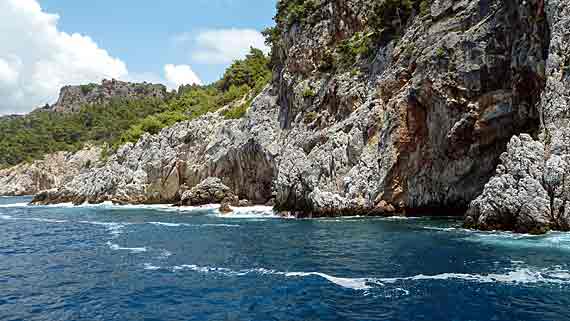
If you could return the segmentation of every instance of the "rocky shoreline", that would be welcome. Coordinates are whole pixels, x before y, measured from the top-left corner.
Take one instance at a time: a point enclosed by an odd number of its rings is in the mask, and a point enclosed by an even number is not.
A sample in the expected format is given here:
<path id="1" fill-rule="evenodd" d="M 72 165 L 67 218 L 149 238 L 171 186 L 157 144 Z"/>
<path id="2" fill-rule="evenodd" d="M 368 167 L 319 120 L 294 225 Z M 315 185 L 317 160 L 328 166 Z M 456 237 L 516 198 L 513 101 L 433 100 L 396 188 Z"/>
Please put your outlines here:
<path id="1" fill-rule="evenodd" d="M 88 146 L 81 150 L 75 153 L 67 152 L 60 152 L 44 156 L 44 159 L 22 164 L 6 169 L 0 170 L 0 195 L 9 196 L 32 196 L 42 191 L 59 187 L 64 185 L 69 182 L 77 175 L 83 171 L 89 170 L 92 166 L 96 166 L 100 159 L 101 152 L 101 148 Z"/>
<path id="2" fill-rule="evenodd" d="M 273 44 L 273 81 L 253 102 L 243 119 L 227 120 L 217 112 L 164 129 L 157 135 L 145 135 L 135 144 L 125 144 L 101 166 L 83 171 L 68 181 L 37 195 L 34 204 L 69 203 L 80 204 L 110 201 L 121 204 L 190 204 L 208 201 L 231 205 L 247 200 L 248 204 L 274 204 L 276 210 L 300 217 L 379 215 L 465 214 L 465 225 L 471 228 L 543 233 L 551 229 L 570 230 L 570 180 L 565 179 L 570 171 L 569 122 L 570 96 L 570 53 L 566 48 L 570 42 L 570 3 L 566 0 L 531 0 L 523 2 L 513 0 L 467 1 L 437 0 L 422 14 L 412 10 L 408 21 L 401 21 L 395 37 L 386 39 L 381 37 L 372 45 L 361 39 L 374 31 L 378 3 L 371 0 L 344 2 L 321 0 L 300 20 L 286 23 L 278 18 L 278 36 Z"/>

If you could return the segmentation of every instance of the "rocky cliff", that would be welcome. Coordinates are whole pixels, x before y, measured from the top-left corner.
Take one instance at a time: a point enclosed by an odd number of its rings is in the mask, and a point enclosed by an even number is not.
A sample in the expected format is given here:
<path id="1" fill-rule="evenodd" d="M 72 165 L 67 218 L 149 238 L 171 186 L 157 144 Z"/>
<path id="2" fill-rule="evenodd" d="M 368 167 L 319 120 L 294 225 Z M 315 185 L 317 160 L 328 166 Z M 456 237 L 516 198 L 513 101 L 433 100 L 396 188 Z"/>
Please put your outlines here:
<path id="1" fill-rule="evenodd" d="M 541 233 L 551 229 L 562 230 L 570 230 L 570 94 L 570 2 L 561 0 L 549 0 L 546 7 L 547 19 L 550 30 L 550 42 L 546 67 L 546 86 L 543 92 L 539 109 L 541 117 L 541 131 L 538 139 L 523 135 L 513 137 L 506 152 L 501 156 L 501 163 L 498 167 L 495 175 L 486 186 L 482 195 L 472 202 L 466 217 L 466 226 L 482 229 L 503 229 L 521 232 Z"/>
<path id="2" fill-rule="evenodd" d="M 511 137 L 523 133 L 524 143 L 539 135 L 540 121 L 558 128 L 559 112 L 536 108 L 548 101 L 557 106 L 561 96 L 551 93 L 551 86 L 562 86 L 561 74 L 552 75 L 554 45 L 563 32 L 557 32 L 554 16 L 568 1 L 550 2 L 546 6 L 542 0 L 491 0 L 381 1 L 289 0 L 278 3 L 277 27 L 269 31 L 273 45 L 274 81 L 253 102 L 245 117 L 239 120 L 225 120 L 216 113 L 169 128 L 154 136 L 147 135 L 136 144 L 123 146 L 104 166 L 82 174 L 61 188 L 42 195 L 40 202 L 96 202 L 107 201 L 145 203 L 176 203 L 184 193 L 210 177 L 217 177 L 240 198 L 262 204 L 273 199 L 277 209 L 301 216 L 372 214 L 461 214 L 479 194 L 492 176 Z M 550 137 L 550 144 L 563 151 L 564 141 L 552 131 L 542 130 L 542 137 Z M 559 42 L 567 44 L 568 38 L 560 38 Z"/>
<path id="3" fill-rule="evenodd" d="M 97 165 L 101 153 L 101 149 L 96 147 L 88 147 L 75 153 L 65 152 L 60 152 L 44 156 L 44 159 L 35 161 L 31 163 L 24 163 L 8 169 L 0 170 L 0 195 L 12 196 L 33 195 L 41 191 L 60 187 L 69 182 L 77 175 L 81 172 L 89 169 Z"/>
<path id="4" fill-rule="evenodd" d="M 339 211 L 370 210 L 418 213 L 429 210 L 432 214 L 444 209 L 461 210 L 478 194 L 493 172 L 502 151 L 513 133 L 536 132 L 539 116 L 535 107 L 544 84 L 544 66 L 548 45 L 548 32 L 539 1 L 435 1 L 423 16 L 413 8 L 407 21 L 397 20 L 403 1 L 325 1 L 302 23 L 284 29 L 279 56 L 280 65 L 275 82 L 279 93 L 280 124 L 286 131 L 285 148 L 276 177 L 277 204 L 286 209 L 326 213 Z M 359 54 L 346 73 L 340 67 L 332 72 L 322 72 L 322 53 L 328 51 L 342 59 L 348 45 L 349 54 L 362 52 L 363 38 L 375 31 L 373 22 L 381 18 L 384 31 L 400 24 L 402 32 L 374 38 L 368 59 Z M 315 96 L 303 95 L 305 88 L 311 88 Z"/>
<path id="5" fill-rule="evenodd" d="M 166 87 L 164 85 L 144 83 L 132 83 L 114 80 L 103 80 L 101 84 L 92 84 L 76 86 L 67 86 L 62 88 L 57 102 L 48 109 L 58 112 L 77 112 L 83 105 L 96 104 L 103 104 L 108 102 L 112 99 L 137 99 L 154 98 L 162 100 L 168 95 Z"/>
<path id="6" fill-rule="evenodd" d="M 220 178 L 238 197 L 262 204 L 271 198 L 271 187 L 275 165 L 275 156 L 278 150 L 278 138 L 277 113 L 275 107 L 275 99 L 268 90 L 255 99 L 245 118 L 238 120 L 228 120 L 221 116 L 223 109 L 192 121 L 182 122 L 155 135 L 146 134 L 135 144 L 125 144 L 108 161 L 106 165 L 81 174 L 63 187 L 43 193 L 36 198 L 36 203 L 45 203 L 72 202 L 76 204 L 87 202 L 96 203 L 107 201 L 119 203 L 178 203 L 184 193 L 210 177 Z"/>

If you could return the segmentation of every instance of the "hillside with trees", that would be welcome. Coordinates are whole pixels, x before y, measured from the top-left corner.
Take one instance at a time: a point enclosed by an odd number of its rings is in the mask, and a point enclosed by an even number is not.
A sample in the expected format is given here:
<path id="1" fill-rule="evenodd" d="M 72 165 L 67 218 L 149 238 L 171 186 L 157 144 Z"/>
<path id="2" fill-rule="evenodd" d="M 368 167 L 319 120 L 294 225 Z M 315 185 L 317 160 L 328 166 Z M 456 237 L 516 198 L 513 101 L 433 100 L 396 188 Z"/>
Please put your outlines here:
<path id="1" fill-rule="evenodd" d="M 137 141 L 145 132 L 156 134 L 163 128 L 181 121 L 193 119 L 226 106 L 223 115 L 227 118 L 239 118 L 244 115 L 252 100 L 270 80 L 271 76 L 268 57 L 260 50 L 252 48 L 245 59 L 236 61 L 227 69 L 222 79 L 212 84 L 203 86 L 194 85 L 180 87 L 177 92 L 161 97 L 112 98 L 108 102 L 82 105 L 77 112 L 58 112 L 48 108 L 42 108 L 22 117 L 7 117 L 0 121 L 0 167 L 7 167 L 23 162 L 42 158 L 45 154 L 61 151 L 75 151 L 80 149 L 87 143 L 115 148 L 124 143 Z"/>

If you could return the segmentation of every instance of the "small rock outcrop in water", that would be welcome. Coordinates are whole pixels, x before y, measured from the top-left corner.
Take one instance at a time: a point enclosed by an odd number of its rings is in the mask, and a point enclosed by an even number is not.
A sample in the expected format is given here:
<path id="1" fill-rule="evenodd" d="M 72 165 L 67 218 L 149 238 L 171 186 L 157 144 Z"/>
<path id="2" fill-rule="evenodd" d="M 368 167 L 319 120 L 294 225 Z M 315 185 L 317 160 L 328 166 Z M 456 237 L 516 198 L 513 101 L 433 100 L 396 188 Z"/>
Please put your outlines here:
<path id="1" fill-rule="evenodd" d="M 59 98 L 55 104 L 50 109 L 56 112 L 77 112 L 82 106 L 90 104 L 103 104 L 108 102 L 112 99 L 137 99 L 150 98 L 163 99 L 168 95 L 165 85 L 142 83 L 132 83 L 114 80 L 103 80 L 101 84 L 93 84 L 77 86 L 66 86 L 61 89 Z"/>
<path id="2" fill-rule="evenodd" d="M 511 230 L 518 232 L 542 233 L 551 229 L 562 230 L 570 230 L 570 64 L 570 3 L 562 0 L 549 0 L 547 6 L 547 15 L 551 33 L 549 53 L 546 69 L 547 81 L 540 106 L 542 121 L 541 133 L 536 141 L 526 134 L 513 137 L 505 154 L 502 155 L 496 174 L 485 187 L 483 194 L 472 202 L 465 220 L 465 226 L 488 230 L 492 229 Z"/>
<path id="3" fill-rule="evenodd" d="M 69 182 L 78 174 L 96 165 L 100 157 L 101 149 L 96 147 L 89 147 L 75 153 L 63 152 L 47 155 L 41 160 L 37 160 L 30 163 L 25 163 L 6 169 L 0 171 L 0 195 L 14 196 L 33 195 L 43 190 L 58 188 Z"/>
<path id="4" fill-rule="evenodd" d="M 124 145 L 104 166 L 79 175 L 65 186 L 41 196 L 43 202 L 82 202 L 172 203 L 207 178 L 216 177 L 238 197 L 261 205 L 272 199 L 278 210 L 301 216 L 372 214 L 388 215 L 430 212 L 436 214 L 445 209 L 463 213 L 473 199 L 465 224 L 474 227 L 540 232 L 550 228 L 563 229 L 570 206 L 566 206 L 568 191 L 568 100 L 570 61 L 567 50 L 569 1 L 516 0 L 434 1 L 429 8 L 399 11 L 397 23 L 379 15 L 390 11 L 389 2 L 367 0 L 347 1 L 318 0 L 304 7 L 303 18 L 287 13 L 286 1 L 280 2 L 273 54 L 274 76 L 272 83 L 254 101 L 243 119 L 227 120 L 215 113 L 165 129 L 155 136 L 145 135 L 137 143 Z M 541 136 L 540 141 L 534 141 L 531 136 Z"/>
<path id="5" fill-rule="evenodd" d="M 228 205 L 238 205 L 238 197 L 232 192 L 230 188 L 223 184 L 219 178 L 209 177 L 182 195 L 180 204 L 186 206 L 197 206 L 217 203 L 219 204 L 225 201 L 231 203 Z"/>

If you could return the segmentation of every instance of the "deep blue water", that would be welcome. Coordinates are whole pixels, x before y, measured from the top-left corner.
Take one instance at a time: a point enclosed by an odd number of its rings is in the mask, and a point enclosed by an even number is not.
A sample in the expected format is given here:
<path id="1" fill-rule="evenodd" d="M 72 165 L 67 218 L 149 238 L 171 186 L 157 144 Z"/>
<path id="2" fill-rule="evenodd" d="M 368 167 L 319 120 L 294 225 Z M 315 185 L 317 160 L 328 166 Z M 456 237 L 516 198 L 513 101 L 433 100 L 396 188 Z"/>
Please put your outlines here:
<path id="1" fill-rule="evenodd" d="M 108 205 L 93 207 L 25 207 L 26 198 L 0 198 L 0 320 L 379 320 L 570 320 L 570 234 L 554 233 L 544 236 L 513 235 L 508 233 L 484 233 L 461 230 L 458 219 L 359 219 L 286 220 L 267 216 L 267 209 L 243 210 L 235 217 L 222 217 L 213 209 L 176 210 L 164 207 L 115 207 Z"/>

